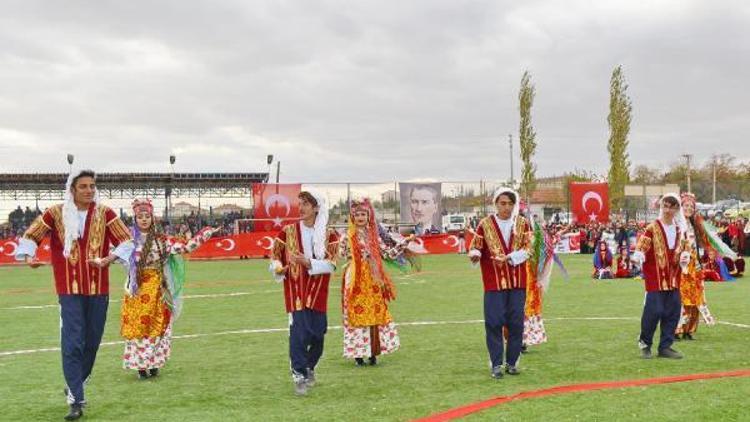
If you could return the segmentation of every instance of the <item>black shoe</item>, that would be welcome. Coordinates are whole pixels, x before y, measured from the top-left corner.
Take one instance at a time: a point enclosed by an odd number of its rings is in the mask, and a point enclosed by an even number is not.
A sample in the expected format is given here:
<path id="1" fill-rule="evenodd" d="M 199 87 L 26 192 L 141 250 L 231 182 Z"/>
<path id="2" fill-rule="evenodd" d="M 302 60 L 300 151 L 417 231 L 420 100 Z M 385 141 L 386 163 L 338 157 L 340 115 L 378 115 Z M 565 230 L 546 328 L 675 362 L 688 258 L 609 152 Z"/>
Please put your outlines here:
<path id="1" fill-rule="evenodd" d="M 506 368 L 506 373 L 508 373 L 510 375 L 519 375 L 520 373 L 520 369 L 518 369 L 518 367 L 511 365 L 507 365 Z"/>
<path id="2" fill-rule="evenodd" d="M 149 373 L 150 377 L 154 377 L 158 376 L 159 372 L 159 369 L 157 368 L 153 368 L 149 370 Z"/>
<path id="3" fill-rule="evenodd" d="M 363 358 L 355 358 L 356 365 L 359 366 L 366 366 L 366 364 Z"/>
<path id="4" fill-rule="evenodd" d="M 683 339 L 691 340 L 691 341 L 695 339 L 693 337 L 690 333 L 686 333 L 683 335 Z"/>
<path id="5" fill-rule="evenodd" d="M 503 374 L 502 366 L 498 366 L 493 368 L 492 367 L 491 376 L 494 379 L 502 379 L 504 375 Z"/>
<path id="6" fill-rule="evenodd" d="M 683 355 L 670 347 L 668 347 L 664 349 L 659 351 L 658 356 L 659 357 L 663 358 L 676 359 L 682 359 Z"/>
<path id="7" fill-rule="evenodd" d="M 641 350 L 641 358 L 644 359 L 651 359 L 653 356 L 650 348 L 644 348 L 642 349 Z"/>
<path id="8" fill-rule="evenodd" d="M 312 369 L 308 368 L 307 371 L 306 378 L 305 376 L 306 383 L 308 387 L 314 387 L 316 384 L 316 378 L 315 371 Z"/>
<path id="9" fill-rule="evenodd" d="M 681 341 L 681 339 L 680 334 L 676 334 L 674 340 L 677 341 Z"/>
<path id="10" fill-rule="evenodd" d="M 145 380 L 149 378 L 149 373 L 145 370 L 139 370 L 138 373 L 138 378 L 141 380 Z"/>
<path id="11" fill-rule="evenodd" d="M 68 421 L 76 420 L 82 417 L 83 415 L 82 406 L 79 404 L 71 404 L 70 407 L 69 413 L 63 418 Z"/>
<path id="12" fill-rule="evenodd" d="M 374 356 L 373 356 L 368 359 L 369 363 L 369 365 L 374 366 L 377 364 L 377 358 Z"/>
<path id="13" fill-rule="evenodd" d="M 295 378 L 293 381 L 294 383 L 295 394 L 299 396 L 303 396 L 307 394 L 308 390 L 308 386 L 305 378 L 301 376 Z"/>
<path id="14" fill-rule="evenodd" d="M 521 348 L 521 353 L 523 354 L 527 353 L 528 349 L 527 345 L 523 344 Z"/>

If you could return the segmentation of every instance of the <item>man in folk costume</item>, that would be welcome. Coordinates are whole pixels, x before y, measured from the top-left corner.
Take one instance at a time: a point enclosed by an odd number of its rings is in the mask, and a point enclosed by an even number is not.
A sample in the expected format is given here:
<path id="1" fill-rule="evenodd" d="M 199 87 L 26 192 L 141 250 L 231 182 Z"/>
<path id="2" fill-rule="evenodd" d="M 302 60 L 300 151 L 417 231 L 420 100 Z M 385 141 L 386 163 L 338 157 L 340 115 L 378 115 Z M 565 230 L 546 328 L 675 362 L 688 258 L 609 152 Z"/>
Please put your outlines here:
<path id="1" fill-rule="evenodd" d="M 658 357 L 681 359 L 683 355 L 671 348 L 680 317 L 681 305 L 680 292 L 681 266 L 687 266 L 690 256 L 682 253 L 685 247 L 682 237 L 686 230 L 686 223 L 681 210 L 680 201 L 676 194 L 667 194 L 661 200 L 661 204 L 659 218 L 648 225 L 643 235 L 639 240 L 632 258 L 635 264 L 642 267 L 642 273 L 645 281 L 646 297 L 642 316 L 639 343 L 642 358 L 649 360 L 652 356 L 651 348 L 657 324 L 662 328 L 658 348 Z"/>
<path id="2" fill-rule="evenodd" d="M 695 195 L 685 192 L 681 197 L 682 208 L 686 223 L 686 231 L 683 236 L 687 243 L 685 252 L 689 254 L 689 263 L 682 271 L 680 290 L 682 304 L 681 319 L 676 331 L 676 340 L 681 334 L 684 339 L 692 340 L 697 328 L 701 314 L 708 325 L 714 325 L 715 321 L 708 309 L 705 298 L 704 279 L 701 262 L 701 257 L 706 249 L 711 247 L 703 225 L 701 216 L 695 213 L 696 203 Z"/>
<path id="3" fill-rule="evenodd" d="M 315 368 L 323 352 L 324 336 L 327 330 L 327 304 L 330 276 L 335 271 L 339 237 L 335 230 L 327 228 L 328 210 L 323 195 L 309 191 L 299 193 L 301 221 L 287 225 L 283 228 L 274 241 L 270 270 L 278 282 L 283 281 L 286 312 L 290 315 L 290 351 L 291 371 L 296 394 L 305 395 L 310 387 L 315 385 Z"/>
<path id="4" fill-rule="evenodd" d="M 61 343 L 63 371 L 67 386 L 65 390 L 70 410 L 65 420 L 74 420 L 83 416 L 82 408 L 86 402 L 84 396 L 84 384 L 91 374 L 105 325 L 109 298 L 109 265 L 117 259 L 125 262 L 132 253 L 133 245 L 129 231 L 113 210 L 99 203 L 94 171 L 85 170 L 70 174 L 66 183 L 65 203 L 52 206 L 36 219 L 23 236 L 16 252 L 16 260 L 25 261 L 32 269 L 41 265 L 35 258 L 38 245 L 46 235 L 50 234 L 51 257 L 56 289 L 59 298 L 61 322 Z M 116 246 L 111 253 L 111 246 Z"/>
<path id="5" fill-rule="evenodd" d="M 468 256 L 474 264 L 479 263 L 481 270 L 484 287 L 484 312 L 486 340 L 491 362 L 491 376 L 496 379 L 502 378 L 503 363 L 506 363 L 505 371 L 509 374 L 516 375 L 520 373 L 518 365 L 522 347 L 527 278 L 530 271 L 528 261 L 530 254 L 532 232 L 530 225 L 524 217 L 519 215 L 519 198 L 517 193 L 511 189 L 501 188 L 496 191 L 492 198 L 498 213 L 486 217 L 481 221 L 471 244 Z M 504 357 L 503 327 L 507 328 L 508 333 L 507 350 Z"/>

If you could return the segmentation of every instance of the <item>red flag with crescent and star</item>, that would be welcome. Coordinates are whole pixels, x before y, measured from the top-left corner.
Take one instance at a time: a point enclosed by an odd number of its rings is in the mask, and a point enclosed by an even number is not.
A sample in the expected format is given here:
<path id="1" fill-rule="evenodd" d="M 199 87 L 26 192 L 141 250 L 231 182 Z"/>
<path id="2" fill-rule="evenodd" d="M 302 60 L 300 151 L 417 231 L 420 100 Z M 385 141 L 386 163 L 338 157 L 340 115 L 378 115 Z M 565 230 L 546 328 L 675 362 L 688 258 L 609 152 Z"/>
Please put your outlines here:
<path id="1" fill-rule="evenodd" d="M 298 196 L 301 190 L 301 184 L 252 184 L 254 207 L 254 218 L 264 220 L 254 222 L 254 231 L 269 231 L 280 230 L 284 225 L 297 220 L 300 218 Z"/>
<path id="2" fill-rule="evenodd" d="M 608 183 L 588 183 L 570 182 L 570 200 L 571 210 L 577 223 L 586 224 L 594 222 L 609 222 L 609 216 Z"/>

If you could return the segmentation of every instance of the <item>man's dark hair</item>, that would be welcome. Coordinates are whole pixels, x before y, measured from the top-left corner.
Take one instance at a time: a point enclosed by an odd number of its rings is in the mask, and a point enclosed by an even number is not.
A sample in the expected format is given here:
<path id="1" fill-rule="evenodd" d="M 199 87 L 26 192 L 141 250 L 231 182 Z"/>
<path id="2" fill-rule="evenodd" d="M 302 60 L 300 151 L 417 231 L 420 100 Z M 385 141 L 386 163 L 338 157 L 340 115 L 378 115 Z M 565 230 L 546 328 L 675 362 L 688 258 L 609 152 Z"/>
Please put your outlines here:
<path id="1" fill-rule="evenodd" d="M 680 205 L 678 200 L 675 198 L 671 196 L 665 196 L 662 200 L 663 203 L 667 204 L 672 207 L 678 206 Z"/>
<path id="2" fill-rule="evenodd" d="M 310 193 L 306 191 L 303 191 L 298 194 L 298 198 L 306 201 L 311 204 L 315 207 L 319 205 L 316 200 L 314 196 Z"/>
<path id="3" fill-rule="evenodd" d="M 421 190 L 426 190 L 430 192 L 431 193 L 433 202 L 437 203 L 438 195 L 437 189 L 433 186 L 432 185 L 420 184 L 416 184 L 418 185 L 414 185 L 409 193 L 409 197 L 410 199 L 414 191 Z"/>
<path id="4" fill-rule="evenodd" d="M 94 178 L 92 179 L 96 180 L 96 175 L 94 171 L 90 170 L 83 170 L 76 176 L 74 178 L 71 184 L 71 188 L 75 187 L 77 182 L 80 178 L 87 177 Z"/>
<path id="5" fill-rule="evenodd" d="M 511 203 L 515 205 L 517 200 L 516 196 L 514 193 L 510 192 L 504 192 L 499 195 L 498 194 L 498 199 L 502 196 L 506 196 L 511 202 Z"/>

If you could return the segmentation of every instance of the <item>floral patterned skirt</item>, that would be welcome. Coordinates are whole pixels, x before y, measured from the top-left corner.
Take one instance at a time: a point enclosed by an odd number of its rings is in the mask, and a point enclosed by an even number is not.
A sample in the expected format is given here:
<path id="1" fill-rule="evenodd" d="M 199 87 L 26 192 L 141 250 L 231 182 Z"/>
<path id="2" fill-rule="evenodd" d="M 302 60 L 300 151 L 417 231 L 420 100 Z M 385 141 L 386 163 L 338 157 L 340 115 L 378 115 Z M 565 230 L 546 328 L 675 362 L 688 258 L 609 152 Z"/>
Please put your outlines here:
<path id="1" fill-rule="evenodd" d="M 542 302 L 543 292 L 541 287 L 534 279 L 527 284 L 524 322 L 523 343 L 528 346 L 535 345 L 547 342 L 547 337 L 542 316 Z"/>
<path id="2" fill-rule="evenodd" d="M 343 331 L 343 356 L 350 359 L 359 358 L 367 358 L 378 355 L 391 353 L 399 349 L 400 345 L 400 341 L 396 325 L 392 320 L 387 308 L 383 310 L 387 316 L 387 321 L 385 324 L 366 326 L 351 326 L 348 315 L 348 310 L 350 305 L 347 300 L 347 295 L 343 293 L 342 297 Z M 351 282 L 350 274 L 351 276 L 351 267 L 345 272 L 344 281 L 344 293 Z"/>
<path id="3" fill-rule="evenodd" d="M 126 296 L 123 301 L 121 315 L 121 334 L 126 341 L 123 363 L 124 368 L 139 370 L 163 367 L 170 354 L 171 346 L 171 312 L 162 299 L 162 277 L 161 272 L 155 269 L 146 269 L 141 273 L 138 293 L 133 296 Z"/>
<path id="4" fill-rule="evenodd" d="M 149 338 L 127 340 L 125 344 L 125 350 L 123 356 L 123 369 L 144 370 L 158 368 L 162 368 L 166 363 L 171 353 L 171 324 L 162 336 Z"/>
<path id="5" fill-rule="evenodd" d="M 547 342 L 547 337 L 541 314 L 537 315 L 525 316 L 524 322 L 523 343 L 528 346 L 541 344 Z"/>

